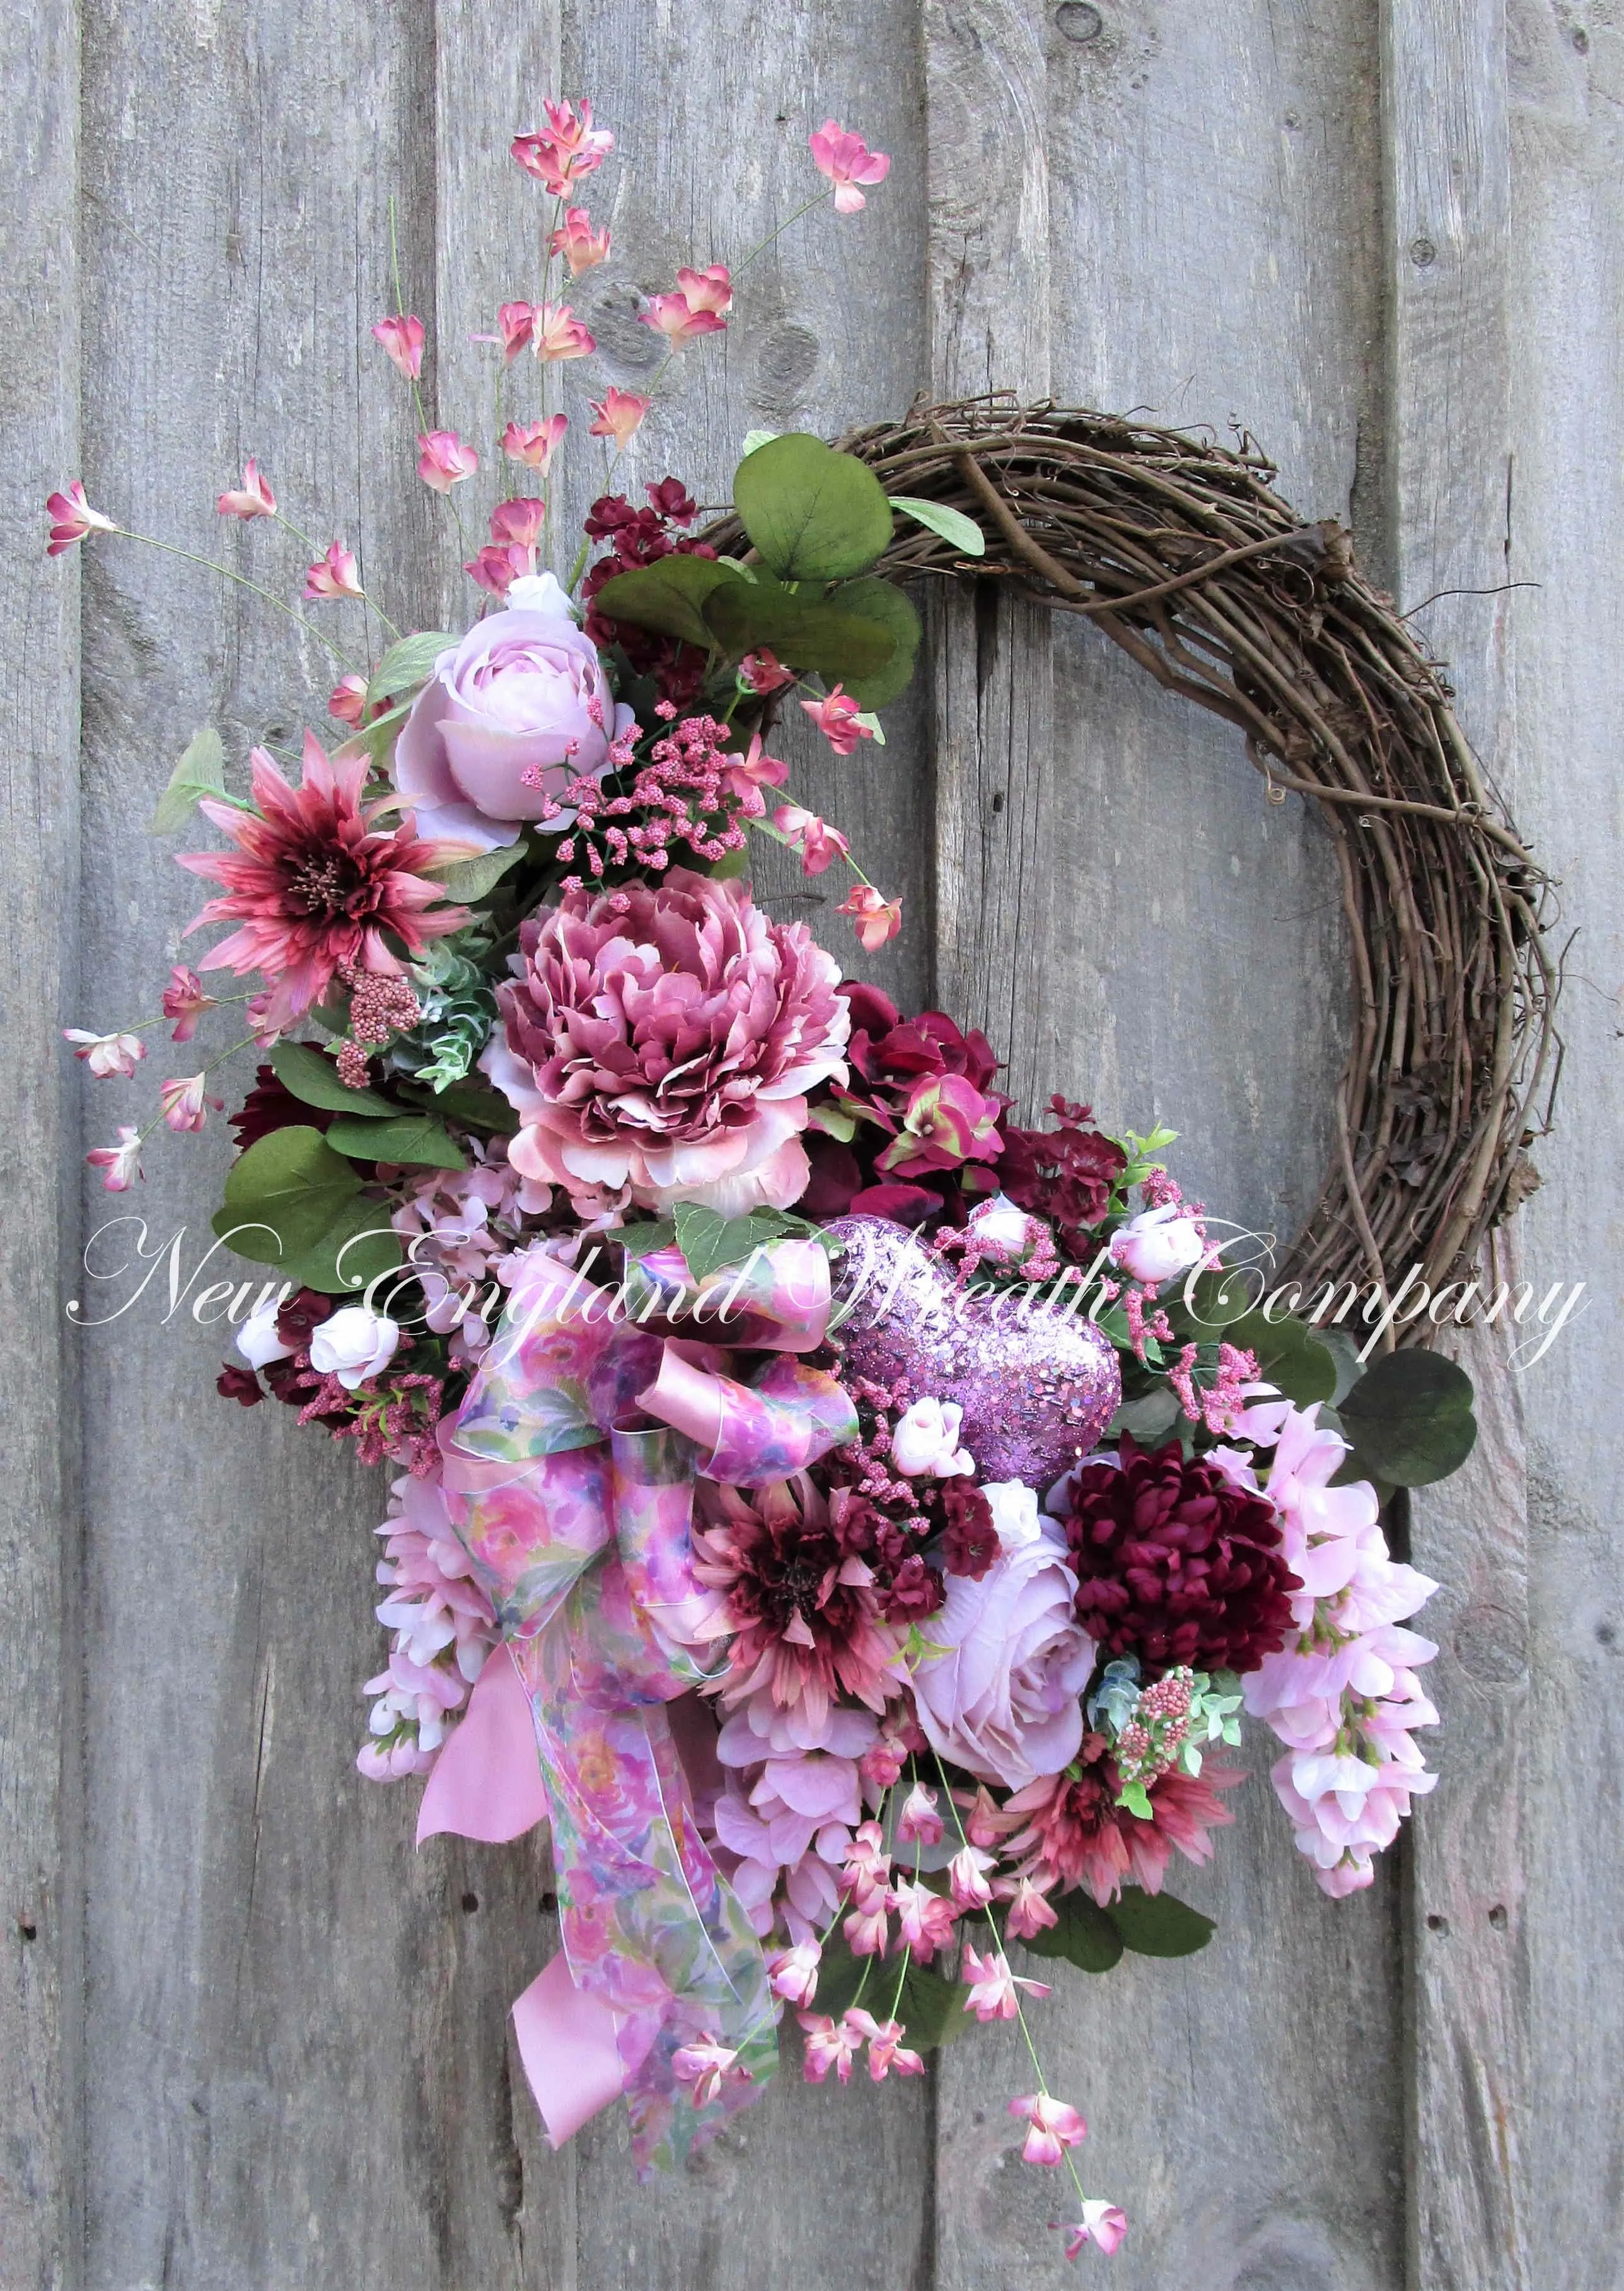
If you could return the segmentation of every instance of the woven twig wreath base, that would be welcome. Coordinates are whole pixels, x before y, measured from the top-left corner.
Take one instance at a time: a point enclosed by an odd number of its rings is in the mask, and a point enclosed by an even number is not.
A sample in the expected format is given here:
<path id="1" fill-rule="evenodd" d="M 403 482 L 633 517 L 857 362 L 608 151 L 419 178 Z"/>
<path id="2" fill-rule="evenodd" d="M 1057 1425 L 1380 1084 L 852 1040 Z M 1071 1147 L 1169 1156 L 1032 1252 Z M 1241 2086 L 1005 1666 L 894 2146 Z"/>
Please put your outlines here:
<path id="1" fill-rule="evenodd" d="M 992 398 L 916 409 L 905 422 L 863 430 L 840 441 L 873 467 L 889 491 L 944 502 L 973 516 L 988 536 L 986 558 L 970 561 L 921 527 L 897 542 L 879 568 L 899 582 L 925 575 L 1008 581 L 1060 611 L 1084 615 L 1164 685 L 1239 726 L 1273 802 L 1296 792 L 1316 802 L 1333 839 L 1350 941 L 1355 1041 L 1335 1099 L 1337 1155 L 1284 1271 L 1307 1284 L 1377 1282 L 1392 1292 L 1415 1267 L 1432 1290 L 1467 1273 L 1484 1236 L 1537 1183 L 1524 1149 L 1547 1126 L 1559 1057 L 1554 1019 L 1559 967 L 1547 939 L 1551 886 L 1518 837 L 1452 711 L 1450 687 L 1395 609 L 1354 567 L 1348 536 L 1334 522 L 1305 525 L 1273 489 L 1274 468 L 1245 438 L 1231 452 L 1207 440 L 1093 413 Z"/>

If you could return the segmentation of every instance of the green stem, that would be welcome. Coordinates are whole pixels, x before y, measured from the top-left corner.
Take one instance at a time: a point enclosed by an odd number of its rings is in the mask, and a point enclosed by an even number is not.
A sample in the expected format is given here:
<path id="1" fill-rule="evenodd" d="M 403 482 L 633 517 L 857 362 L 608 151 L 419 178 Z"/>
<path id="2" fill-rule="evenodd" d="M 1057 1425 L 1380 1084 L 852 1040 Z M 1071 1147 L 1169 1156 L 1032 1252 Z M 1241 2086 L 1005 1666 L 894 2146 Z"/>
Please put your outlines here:
<path id="1" fill-rule="evenodd" d="M 246 590 L 284 615 L 303 631 L 316 639 L 342 669 L 345 665 L 344 655 L 322 631 L 272 592 L 228 567 L 183 548 L 133 530 L 115 526 L 110 530 L 118 536 L 132 539 L 210 571 Z"/>
<path id="2" fill-rule="evenodd" d="M 404 302 L 398 251 L 395 198 L 391 194 L 388 209 L 391 261 L 397 311 L 404 315 Z M 432 427 L 426 413 L 419 377 L 412 376 L 411 386 L 422 435 L 429 434 Z M 450 510 L 457 528 L 460 549 L 466 551 L 468 546 L 467 536 L 453 494 L 448 492 L 443 497 Z M 385 623 L 398 639 L 398 633 L 386 619 Z M 379 619 L 385 620 L 380 611 Z"/>
<path id="3" fill-rule="evenodd" d="M 832 189 L 816 194 L 781 222 L 740 261 L 731 274 L 734 278 L 742 276 L 744 271 L 795 222 L 814 207 L 823 204 L 832 197 Z"/>
<path id="4" fill-rule="evenodd" d="M 149 1028 L 169 1024 L 168 1013 L 108 1031 L 114 1033 L 141 1033 Z M 210 1001 L 216 1007 L 228 1007 L 251 1000 L 254 990 L 250 990 L 234 997 L 211 997 Z"/>

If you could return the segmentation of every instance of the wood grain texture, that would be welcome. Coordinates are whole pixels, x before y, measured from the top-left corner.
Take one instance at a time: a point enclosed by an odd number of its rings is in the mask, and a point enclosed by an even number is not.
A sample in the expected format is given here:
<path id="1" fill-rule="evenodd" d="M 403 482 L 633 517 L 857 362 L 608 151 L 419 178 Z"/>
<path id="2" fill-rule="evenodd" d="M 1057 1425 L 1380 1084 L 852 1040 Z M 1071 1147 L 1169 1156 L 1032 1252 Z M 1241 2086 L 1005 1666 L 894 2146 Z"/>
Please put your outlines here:
<path id="1" fill-rule="evenodd" d="M 1578 14 L 1533 0 L 1508 8 L 1507 45 L 1512 190 L 1508 254 L 1511 434 L 1516 459 L 1506 573 L 1543 586 L 1516 593 L 1517 743 L 1510 784 L 1520 815 L 1558 877 L 1567 920 L 1582 928 L 1563 1020 L 1568 1049 L 1556 1136 L 1534 1147 L 1545 1184 L 1518 1221 L 1524 1268 L 1538 1298 L 1583 1280 L 1581 1314 L 1521 1378 L 1529 1459 L 1532 1695 L 1524 1724 L 1525 1925 L 1531 1982 L 1528 2082 L 1523 2114 L 1524 2231 L 1534 2281 L 1560 2281 L 1564 2291 L 1613 2291 L 1624 2242 L 1624 2121 L 1617 2104 L 1617 2064 L 1624 2041 L 1624 1941 L 1611 1906 L 1624 1897 L 1620 1660 L 1624 1643 L 1624 1552 L 1619 1490 L 1624 1483 L 1624 1416 L 1618 1406 L 1617 1335 L 1624 1306 L 1624 1235 L 1616 1143 L 1624 1118 L 1624 795 L 1617 764 L 1624 694 L 1618 573 L 1624 561 L 1624 370 L 1618 353 L 1624 304 L 1624 28 L 1614 8 Z"/>
<path id="2" fill-rule="evenodd" d="M 1527 2163 L 1530 1975 L 1524 1902 L 1524 1750 L 1527 1741 L 1527 1499 L 1518 1385 L 1503 1345 L 1482 1337 L 1471 1347 L 1484 1440 L 1466 1473 L 1413 1502 L 1415 1562 L 1444 1586 L 1421 1620 L 1442 1648 L 1428 1684 L 1445 1720 L 1437 1761 L 1444 1781 L 1412 1831 L 1407 1943 L 1412 2002 L 1408 2182 L 1410 2271 L 1420 2291 L 1518 2291 L 1540 2279 L 1529 2233 Z M 1388 242 L 1390 390 L 1387 463 L 1396 584 L 1403 601 L 1418 605 L 1441 590 L 1485 590 L 1508 581 L 1515 478 L 1510 391 L 1510 154 L 1504 0 L 1465 0 L 1442 10 L 1393 0 L 1384 13 L 1383 68 Z M 1463 719 L 1491 776 L 1508 770 L 1518 730 L 1514 594 L 1441 597 L 1416 623 L 1450 669 Z"/>
<path id="3" fill-rule="evenodd" d="M 44 569 L 44 497 L 76 473 L 78 459 L 77 20 L 73 5 L 58 3 L 0 20 L 0 69 L 16 112 L 0 163 L 4 333 L 0 370 L 0 711 L 6 727 L 0 772 L 0 853 L 4 854 L 6 929 L 0 940 L 0 1087 L 7 1111 L 0 1157 L 7 1212 L 0 1226 L 0 1293 L 6 1298 L 6 1468 L 0 1499 L 0 1573 L 9 1605 L 7 1687 L 0 1706 L 0 2054 L 6 2065 L 4 2129 L 0 2134 L 0 2271 L 14 2291 L 47 2291 L 73 2274 L 77 2240 L 80 1932 L 74 1880 L 81 1822 L 76 1789 L 78 1548 L 74 1498 L 76 1365 L 60 1309 L 73 1255 L 77 1125 L 58 1029 L 72 1014 L 77 830 L 77 567 L 70 556 Z"/>
<path id="4" fill-rule="evenodd" d="M 1212 1207 L 1267 1231 L 1307 1210 L 1325 1142 L 1304 1111 L 1327 1103 L 1345 1022 L 1334 886 L 1313 823 L 1263 806 L 1237 742 L 1154 691 L 1092 631 L 1055 630 L 1053 699 L 1036 752 L 1012 754 L 1006 785 L 966 775 L 963 796 L 938 788 L 944 848 L 957 802 L 972 859 L 938 879 L 943 937 L 1013 1043 L 1011 1085 L 1028 1105 L 1057 1089 L 1093 1100 L 1113 1122 L 1185 1130 L 1173 1166 Z M 1207 18 L 1152 5 L 1102 9 L 1092 39 L 1047 31 L 1049 245 L 1020 259 L 1049 271 L 1052 393 L 1185 421 L 1237 419 L 1283 454 L 1283 488 L 1305 514 L 1348 514 L 1372 390 L 1377 253 L 1364 216 L 1375 148 L 1373 44 L 1363 14 L 1256 5 Z M 1318 1895 L 1265 1779 L 1276 1746 L 1248 1739 L 1249 1784 L 1210 1869 L 1176 1869 L 1170 1885 L 1220 1919 L 1211 1951 L 1185 1966 L 1129 1961 L 1099 1982 L 1059 1967 L 1055 1998 L 1032 2014 L 1049 2081 L 1092 2121 L 1081 2161 L 1090 2191 L 1124 2203 L 1134 2224 L 1111 2277 L 1133 2291 L 1179 2284 L 1395 2291 L 1401 2281 L 1401 2034 L 1396 1885 L 1336 1905 Z M 940 2073 L 940 2283 L 958 2291 L 1008 2281 L 1060 2284 L 1070 2272 L 1047 2223 L 1068 2207 L 1059 2176 L 1023 2169 L 1004 2103 L 1031 2083 L 1019 2034 L 986 2032 L 945 2055 Z M 993 701 L 1023 680 L 994 645 L 946 671 Z"/>

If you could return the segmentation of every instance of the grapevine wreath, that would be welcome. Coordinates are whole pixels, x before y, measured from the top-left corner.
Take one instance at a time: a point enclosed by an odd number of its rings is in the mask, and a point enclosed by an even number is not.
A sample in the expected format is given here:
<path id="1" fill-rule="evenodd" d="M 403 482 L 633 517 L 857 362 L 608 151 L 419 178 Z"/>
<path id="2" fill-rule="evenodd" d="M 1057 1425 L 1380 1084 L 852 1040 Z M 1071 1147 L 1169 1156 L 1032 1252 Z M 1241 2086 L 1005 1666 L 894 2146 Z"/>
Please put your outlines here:
<path id="1" fill-rule="evenodd" d="M 1026 2158 L 1076 2184 L 1067 2249 L 1116 2248 L 1126 2222 L 1079 2174 L 1082 2117 L 1045 2084 L 1030 2020 L 1060 1969 L 1199 1949 L 1212 1927 L 1164 1887 L 1172 1858 L 1210 1859 L 1245 1713 L 1278 1740 L 1273 1789 L 1324 1893 L 1356 1891 L 1430 1775 L 1413 1735 L 1437 1719 L 1417 1674 L 1436 1650 L 1407 1623 L 1436 1586 L 1388 1550 L 1381 1498 L 1455 1469 L 1475 1438 L 1468 1379 L 1418 1345 L 1436 1319 L 1399 1309 L 1406 1277 L 1464 1282 L 1484 1231 L 1516 1202 L 1550 1065 L 1555 970 L 1540 934 L 1545 883 L 1484 782 L 1433 663 L 1353 567 L 1340 531 L 1295 518 L 1260 455 L 1089 413 L 982 398 L 824 441 L 752 432 L 724 514 L 706 524 L 680 476 L 616 483 L 668 364 L 726 328 L 743 262 L 685 269 L 642 311 L 666 354 L 645 393 L 608 382 L 589 404 L 605 478 L 577 542 L 537 491 L 572 439 L 556 374 L 596 348 L 563 285 L 610 258 L 610 235 L 577 200 L 613 146 L 587 107 L 556 102 L 512 154 L 548 197 L 540 297 L 495 314 L 490 444 L 433 424 L 421 393 L 426 328 L 404 305 L 372 329 L 415 400 L 422 482 L 465 507 L 506 460 L 462 631 L 396 631 L 341 537 L 316 553 L 253 460 L 219 501 L 240 581 L 335 655 L 334 738 L 233 766 L 212 728 L 193 739 L 156 810 L 161 833 L 203 816 L 222 842 L 180 859 L 215 889 L 196 922 L 232 928 L 161 996 L 177 1044 L 225 1009 L 199 971 L 245 977 L 245 1038 L 158 1089 L 161 1122 L 191 1134 L 225 1108 L 210 1079 L 239 1053 L 252 1064 L 214 1232 L 256 1272 L 232 1292 L 226 1399 L 277 1402 L 396 1473 L 379 1569 L 388 1644 L 358 1766 L 373 1781 L 426 1776 L 418 1829 L 503 1841 L 549 1825 L 563 1948 L 513 2008 L 524 2063 L 555 2141 L 624 2095 L 640 2170 L 679 2159 L 764 2090 L 788 2008 L 809 2078 L 918 2073 L 925 2053 L 977 2021 L 1020 2020 L 1036 2089 L 1010 2098 Z M 1334 835 L 1354 959 L 1355 1046 L 1337 1097 L 1338 1159 L 1290 1267 L 1294 1310 L 1262 1309 L 1164 1161 L 1172 1133 L 1111 1137 L 1068 1098 L 1028 1128 L 1001 1087 L 998 1049 L 940 1009 L 907 1015 L 750 896 L 749 842 L 761 834 L 852 880 L 837 910 L 872 952 L 903 927 L 836 827 L 795 802 L 770 743 L 794 707 L 858 770 L 913 671 L 930 582 L 1001 581 L 1093 621 L 1161 681 L 1241 726 L 1272 800 L 1311 795 Z M 831 120 L 809 139 L 836 217 L 856 215 L 890 164 Z M 141 1025 L 68 1034 L 92 1074 L 132 1081 L 146 1051 Z M 73 485 L 51 499 L 52 554 L 124 528 Z M 138 1182 L 148 1132 L 131 1123 L 88 1157 L 115 1193 Z M 300 548 L 307 614 L 276 594 L 284 530 Z"/>

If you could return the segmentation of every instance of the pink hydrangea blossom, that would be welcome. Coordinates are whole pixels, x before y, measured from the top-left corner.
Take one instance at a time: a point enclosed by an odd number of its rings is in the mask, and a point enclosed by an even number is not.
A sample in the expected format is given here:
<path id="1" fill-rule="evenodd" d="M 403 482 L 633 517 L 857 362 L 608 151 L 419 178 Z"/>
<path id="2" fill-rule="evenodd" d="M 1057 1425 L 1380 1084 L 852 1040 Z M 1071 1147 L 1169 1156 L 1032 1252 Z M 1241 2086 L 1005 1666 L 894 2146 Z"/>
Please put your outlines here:
<path id="1" fill-rule="evenodd" d="M 614 438 L 617 448 L 623 451 L 641 425 L 653 400 L 617 386 L 611 386 L 601 400 L 588 401 L 595 417 L 589 430 L 590 435 Z"/>
<path id="2" fill-rule="evenodd" d="M 245 462 L 241 488 L 222 492 L 217 498 L 217 510 L 246 522 L 260 517 L 274 517 L 276 510 L 276 499 L 271 488 L 259 470 L 255 460 L 251 457 Z"/>
<path id="3" fill-rule="evenodd" d="M 568 427 L 567 416 L 560 413 L 527 425 L 510 420 L 503 432 L 500 447 L 505 456 L 536 470 L 543 478 L 547 475 L 552 458 Z"/>
<path id="4" fill-rule="evenodd" d="M 835 211 L 844 215 L 860 211 L 867 205 L 860 185 L 873 186 L 884 180 L 892 165 L 888 155 L 869 151 L 860 135 L 844 129 L 831 117 L 808 137 L 809 147 L 816 166 L 833 184 Z"/>
<path id="5" fill-rule="evenodd" d="M 521 928 L 521 976 L 500 989 L 506 1039 L 492 1043 L 481 1064 L 519 1113 L 522 1126 L 509 1150 L 516 1167 L 541 1180 L 631 1186 L 633 1198 L 652 1208 L 695 1200 L 735 1217 L 757 1205 L 788 1207 L 804 1188 L 811 1170 L 799 1135 L 809 1119 L 805 1091 L 824 1079 L 844 1079 L 850 1005 L 836 991 L 839 971 L 801 925 L 772 923 L 740 884 L 673 869 L 655 886 L 635 881 L 612 892 L 573 891 Z"/>
<path id="6" fill-rule="evenodd" d="M 901 1175 L 931 1170 L 956 1168 L 967 1162 L 996 1160 L 1004 1144 L 998 1129 L 1000 1100 L 978 1089 L 965 1074 L 950 1073 L 922 1075 L 913 1085 L 901 1113 L 899 1131 L 877 1158 L 876 1167 L 888 1174 Z"/>
<path id="7" fill-rule="evenodd" d="M 340 539 L 331 543 L 323 558 L 307 567 L 303 597 L 308 600 L 342 599 L 357 599 L 364 598 L 356 559 Z"/>
<path id="8" fill-rule="evenodd" d="M 414 382 L 420 375 L 425 334 L 424 323 L 415 315 L 403 313 L 384 318 L 372 325 L 372 333 L 404 377 Z"/>

